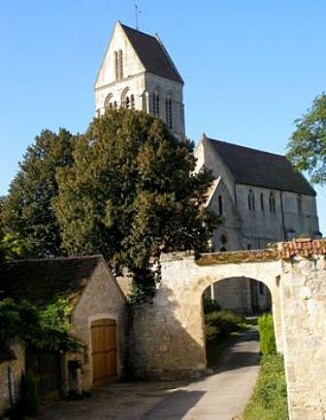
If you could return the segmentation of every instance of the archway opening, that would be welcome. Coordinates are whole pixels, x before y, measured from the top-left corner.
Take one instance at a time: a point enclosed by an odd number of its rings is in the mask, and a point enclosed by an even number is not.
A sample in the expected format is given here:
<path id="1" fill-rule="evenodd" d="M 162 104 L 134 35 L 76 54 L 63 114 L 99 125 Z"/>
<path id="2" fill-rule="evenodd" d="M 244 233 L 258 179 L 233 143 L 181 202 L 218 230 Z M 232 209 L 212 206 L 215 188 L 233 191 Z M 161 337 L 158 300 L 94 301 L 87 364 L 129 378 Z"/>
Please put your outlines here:
<path id="1" fill-rule="evenodd" d="M 248 339 L 257 341 L 257 357 L 259 357 L 258 342 L 257 320 L 259 315 L 266 312 L 270 312 L 272 308 L 272 299 L 270 291 L 266 285 L 262 282 L 248 277 L 232 277 L 217 281 L 206 288 L 202 295 L 202 300 L 205 329 L 205 339 L 207 367 L 212 368 L 217 368 L 220 362 L 220 358 L 223 351 L 234 341 L 250 332 Z"/>

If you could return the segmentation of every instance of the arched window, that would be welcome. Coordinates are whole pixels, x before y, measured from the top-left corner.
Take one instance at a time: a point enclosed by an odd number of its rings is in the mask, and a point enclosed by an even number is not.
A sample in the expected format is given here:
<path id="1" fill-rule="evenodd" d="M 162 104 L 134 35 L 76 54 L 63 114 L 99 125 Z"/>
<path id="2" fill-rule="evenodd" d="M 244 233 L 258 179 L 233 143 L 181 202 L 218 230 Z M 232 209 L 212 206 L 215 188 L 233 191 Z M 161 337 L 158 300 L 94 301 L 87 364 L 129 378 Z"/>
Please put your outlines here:
<path id="1" fill-rule="evenodd" d="M 221 234 L 220 237 L 221 246 L 220 248 L 220 252 L 226 252 L 227 248 L 226 250 L 227 238 L 225 234 Z"/>
<path id="2" fill-rule="evenodd" d="M 169 129 L 172 129 L 173 125 L 173 121 L 172 104 L 172 99 L 169 95 L 166 99 L 166 123 Z"/>
<path id="3" fill-rule="evenodd" d="M 113 94 L 109 93 L 111 94 L 108 94 L 105 100 L 104 105 L 105 109 L 113 108 L 114 107 Z"/>
<path id="4" fill-rule="evenodd" d="M 275 201 L 275 197 L 273 192 L 271 192 L 269 196 L 269 207 L 270 213 L 274 213 L 276 212 Z"/>
<path id="5" fill-rule="evenodd" d="M 298 195 L 297 198 L 297 206 L 298 214 L 301 214 L 302 212 L 302 199 L 301 195 Z"/>
<path id="6" fill-rule="evenodd" d="M 119 50 L 114 52 L 115 60 L 115 70 L 116 80 L 120 80 L 123 79 L 123 54 L 122 50 Z"/>
<path id="7" fill-rule="evenodd" d="M 153 114 L 155 116 L 160 116 L 160 97 L 158 92 L 153 92 L 152 98 L 152 102 Z"/>
<path id="8" fill-rule="evenodd" d="M 248 209 L 251 211 L 255 211 L 255 197 L 253 192 L 252 189 L 250 189 L 248 195 Z"/>
<path id="9" fill-rule="evenodd" d="M 264 211 L 264 195 L 262 192 L 260 195 L 260 201 L 261 211 Z"/>
<path id="10" fill-rule="evenodd" d="M 130 96 L 130 99 L 131 109 L 133 109 L 134 111 L 135 107 L 135 98 L 133 94 Z"/>
<path id="11" fill-rule="evenodd" d="M 218 198 L 218 213 L 219 215 L 223 215 L 223 199 L 222 195 L 219 195 Z"/>

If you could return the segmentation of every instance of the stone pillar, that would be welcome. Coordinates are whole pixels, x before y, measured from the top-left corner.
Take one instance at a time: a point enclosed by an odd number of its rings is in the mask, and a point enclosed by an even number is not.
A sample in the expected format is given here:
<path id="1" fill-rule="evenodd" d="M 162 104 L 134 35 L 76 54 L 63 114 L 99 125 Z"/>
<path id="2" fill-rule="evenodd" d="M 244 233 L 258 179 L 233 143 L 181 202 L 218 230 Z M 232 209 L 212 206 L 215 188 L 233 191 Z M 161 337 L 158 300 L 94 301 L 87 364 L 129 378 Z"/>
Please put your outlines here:
<path id="1" fill-rule="evenodd" d="M 288 394 L 289 414 L 291 420 L 300 420 L 304 419 L 315 420 L 324 420 L 326 415 L 326 323 L 325 319 L 326 311 L 326 300 L 325 296 L 326 284 L 326 264 L 325 257 L 321 255 L 304 258 L 296 255 L 291 261 L 283 262 L 282 288 L 283 302 L 283 323 L 285 341 L 284 346 L 284 352 Z"/>

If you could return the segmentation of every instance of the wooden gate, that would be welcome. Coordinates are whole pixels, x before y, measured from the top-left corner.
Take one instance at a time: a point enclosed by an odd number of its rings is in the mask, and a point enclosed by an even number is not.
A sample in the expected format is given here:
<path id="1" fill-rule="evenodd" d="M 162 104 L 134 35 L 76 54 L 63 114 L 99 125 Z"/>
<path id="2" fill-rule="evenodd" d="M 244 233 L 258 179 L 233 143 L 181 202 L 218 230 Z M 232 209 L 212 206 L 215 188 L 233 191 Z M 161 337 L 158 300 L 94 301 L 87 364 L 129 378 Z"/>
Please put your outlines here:
<path id="1" fill-rule="evenodd" d="M 110 380 L 114 380 L 117 376 L 117 357 L 116 334 L 116 321 L 111 319 L 103 319 L 92 322 L 91 326 L 92 346 L 93 382 L 94 386 Z"/>

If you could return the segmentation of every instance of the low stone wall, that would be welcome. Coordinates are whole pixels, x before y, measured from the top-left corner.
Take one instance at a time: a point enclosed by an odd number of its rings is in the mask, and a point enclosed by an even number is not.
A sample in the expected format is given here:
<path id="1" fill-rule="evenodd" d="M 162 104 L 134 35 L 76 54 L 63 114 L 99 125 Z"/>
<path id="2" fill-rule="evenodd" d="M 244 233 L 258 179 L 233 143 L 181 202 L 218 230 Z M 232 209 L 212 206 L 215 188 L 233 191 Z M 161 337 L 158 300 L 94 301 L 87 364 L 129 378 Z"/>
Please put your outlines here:
<path id="1" fill-rule="evenodd" d="M 10 347 L 15 357 L 14 359 L 6 361 L 0 362 L 0 415 L 10 408 L 12 404 L 16 402 L 19 398 L 21 379 L 22 375 L 25 370 L 25 358 L 24 349 L 22 345 L 18 342 L 14 342 Z"/>

